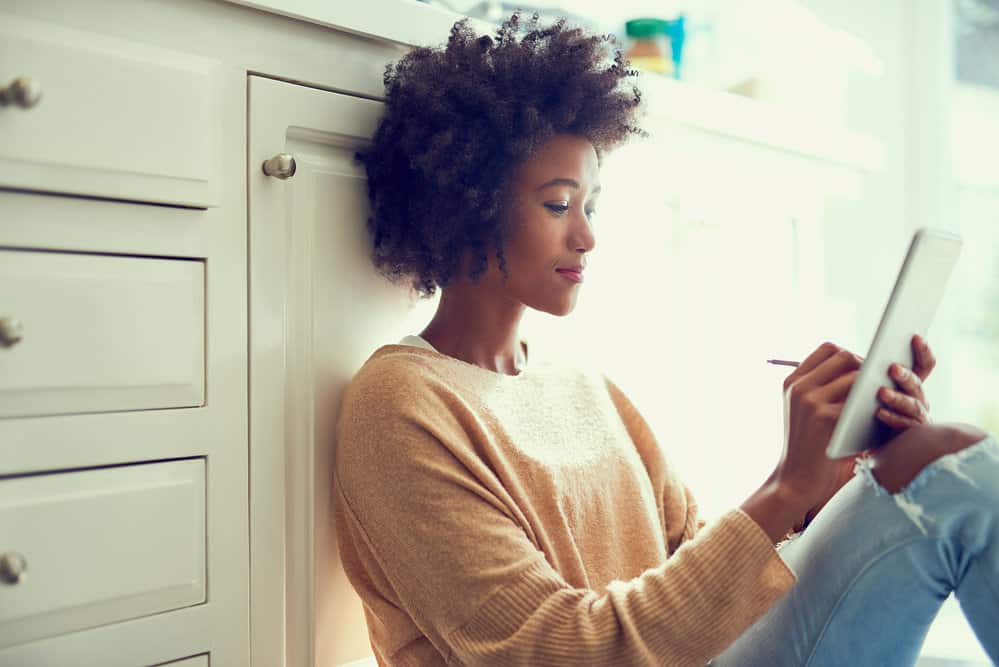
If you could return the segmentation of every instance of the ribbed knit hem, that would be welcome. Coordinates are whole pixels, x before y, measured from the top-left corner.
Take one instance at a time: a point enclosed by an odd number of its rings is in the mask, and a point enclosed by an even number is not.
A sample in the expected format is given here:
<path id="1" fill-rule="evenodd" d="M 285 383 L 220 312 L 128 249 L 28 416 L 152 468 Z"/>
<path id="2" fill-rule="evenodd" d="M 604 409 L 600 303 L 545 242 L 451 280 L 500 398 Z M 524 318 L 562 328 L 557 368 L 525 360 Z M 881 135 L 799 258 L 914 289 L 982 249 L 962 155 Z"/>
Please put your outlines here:
<path id="1" fill-rule="evenodd" d="M 683 578 L 698 577 L 699 581 L 688 581 L 684 587 L 691 598 L 684 608 L 686 618 L 683 624 L 686 629 L 682 657 L 694 664 L 705 664 L 711 658 L 720 653 L 761 616 L 795 584 L 796 577 L 779 555 L 766 532 L 743 510 L 736 508 L 707 523 L 690 541 L 684 543 L 672 557 L 678 560 L 694 559 L 695 566 L 675 572 Z M 697 619 L 708 619 L 710 630 L 706 632 L 690 623 Z"/>
<path id="2" fill-rule="evenodd" d="M 734 511 L 749 524 L 752 532 L 756 534 L 762 552 L 766 553 L 768 557 L 768 562 L 765 574 L 777 585 L 782 593 L 775 596 L 774 601 L 779 598 L 797 582 L 797 576 L 780 555 L 776 545 L 772 543 L 768 534 L 743 510 L 736 508 Z M 796 532 L 795 537 L 801 534 Z"/>
<path id="3" fill-rule="evenodd" d="M 754 538 L 747 535 L 747 541 L 752 541 L 760 554 L 768 556 L 769 561 L 768 566 L 774 569 L 773 574 L 781 585 L 786 585 L 785 590 L 794 584 L 797 580 L 796 574 L 790 569 L 780 556 L 775 546 L 771 541 L 769 536 L 756 521 L 740 508 L 735 508 L 722 517 L 732 516 L 739 524 L 745 524 L 746 531 L 756 537 Z"/>
<path id="4" fill-rule="evenodd" d="M 577 589 L 569 588 L 558 580 L 552 577 L 553 571 L 546 561 L 538 561 L 523 572 L 512 583 L 497 590 L 480 609 L 472 621 L 455 630 L 452 636 L 462 647 L 463 636 L 468 637 L 472 635 L 502 637 L 512 635 L 524 619 L 539 611 L 539 604 L 562 589 L 577 593 L 581 597 L 592 592 L 585 589 Z M 491 610 L 504 610 L 503 613 L 491 613 Z"/>
<path id="5" fill-rule="evenodd" d="M 582 664 L 619 665 L 662 664 L 704 665 L 733 642 L 794 584 L 796 577 L 779 556 L 765 532 L 742 509 L 736 509 L 707 524 L 691 541 L 685 542 L 667 562 L 630 581 L 611 581 L 604 596 L 592 590 L 569 588 L 544 560 L 537 562 L 489 598 L 472 619 L 449 635 L 454 657 L 511 664 L 577 665 Z"/>

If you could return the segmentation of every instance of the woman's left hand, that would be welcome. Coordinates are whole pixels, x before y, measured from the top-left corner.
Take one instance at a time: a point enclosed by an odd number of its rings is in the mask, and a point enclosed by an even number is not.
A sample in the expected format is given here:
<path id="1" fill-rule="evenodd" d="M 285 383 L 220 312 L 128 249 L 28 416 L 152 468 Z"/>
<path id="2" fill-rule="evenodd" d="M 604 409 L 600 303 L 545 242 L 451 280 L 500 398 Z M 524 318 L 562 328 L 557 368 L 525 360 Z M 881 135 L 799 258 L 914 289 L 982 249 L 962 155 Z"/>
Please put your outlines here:
<path id="1" fill-rule="evenodd" d="M 895 381 L 896 390 L 883 386 L 878 389 L 877 397 L 882 406 L 875 415 L 878 419 L 894 430 L 902 431 L 916 425 L 930 423 L 929 406 L 923 391 L 923 383 L 929 376 L 936 364 L 935 358 L 925 340 L 921 336 L 915 335 L 912 340 L 914 355 L 914 365 L 912 369 L 908 369 L 898 364 L 893 364 L 889 370 L 889 376 Z"/>

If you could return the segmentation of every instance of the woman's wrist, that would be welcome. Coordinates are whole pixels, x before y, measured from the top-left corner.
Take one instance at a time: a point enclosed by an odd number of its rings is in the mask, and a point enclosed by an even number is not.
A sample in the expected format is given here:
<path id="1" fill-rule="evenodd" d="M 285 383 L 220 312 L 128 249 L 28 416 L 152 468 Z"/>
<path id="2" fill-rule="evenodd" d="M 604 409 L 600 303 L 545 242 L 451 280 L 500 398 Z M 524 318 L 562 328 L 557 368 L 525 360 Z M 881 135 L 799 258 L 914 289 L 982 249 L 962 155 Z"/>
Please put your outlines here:
<path id="1" fill-rule="evenodd" d="M 774 544 L 786 538 L 790 532 L 799 530 L 799 526 L 804 526 L 806 515 L 810 507 L 791 490 L 780 482 L 772 475 L 760 487 L 743 502 L 740 508 L 755 521 L 767 534 Z"/>

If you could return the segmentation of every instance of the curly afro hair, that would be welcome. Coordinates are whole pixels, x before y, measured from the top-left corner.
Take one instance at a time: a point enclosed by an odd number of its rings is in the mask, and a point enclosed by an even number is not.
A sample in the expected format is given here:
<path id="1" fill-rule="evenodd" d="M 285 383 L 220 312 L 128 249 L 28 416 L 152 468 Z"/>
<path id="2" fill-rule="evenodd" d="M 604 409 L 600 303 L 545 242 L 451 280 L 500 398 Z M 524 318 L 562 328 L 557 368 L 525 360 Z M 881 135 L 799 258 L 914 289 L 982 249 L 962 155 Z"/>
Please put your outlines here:
<path id="1" fill-rule="evenodd" d="M 471 278 L 474 282 L 487 268 L 487 252 L 494 252 L 504 276 L 508 275 L 503 250 L 506 233 L 502 203 L 515 168 L 555 134 L 568 133 L 586 137 L 594 146 L 599 164 L 604 154 L 634 135 L 649 136 L 633 124 L 642 96 L 637 86 L 619 90 L 623 78 L 639 74 L 627 66 L 613 34 L 591 35 L 576 27 L 567 27 L 565 17 L 546 28 L 539 28 L 537 12 L 524 29 L 518 9 L 497 29 L 496 38 L 475 35 L 466 17 L 453 25 L 445 48 L 418 47 L 385 68 L 384 81 L 386 90 L 385 109 L 370 146 L 354 155 L 365 166 L 372 214 L 366 222 L 373 241 L 372 260 L 379 271 L 393 282 L 407 281 L 422 297 L 429 297 L 457 276 L 464 256 L 471 253 Z"/>

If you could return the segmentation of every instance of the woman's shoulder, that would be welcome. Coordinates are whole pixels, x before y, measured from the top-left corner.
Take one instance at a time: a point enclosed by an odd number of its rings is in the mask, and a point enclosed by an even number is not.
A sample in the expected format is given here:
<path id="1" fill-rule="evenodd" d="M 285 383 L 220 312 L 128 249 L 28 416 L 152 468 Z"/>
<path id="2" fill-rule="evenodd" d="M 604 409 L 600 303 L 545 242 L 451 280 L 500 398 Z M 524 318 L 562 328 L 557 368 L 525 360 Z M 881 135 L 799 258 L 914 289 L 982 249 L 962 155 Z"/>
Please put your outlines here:
<path id="1" fill-rule="evenodd" d="M 401 344 L 386 344 L 375 350 L 355 373 L 348 384 L 345 398 L 356 400 L 376 400 L 381 402 L 404 398 L 412 391 L 427 387 L 436 378 L 440 377 L 440 364 L 434 353 L 422 348 Z"/>
<path id="2" fill-rule="evenodd" d="M 344 389 L 336 418 L 336 428 L 338 455 L 346 461 L 377 462 L 381 456 L 399 456 L 406 452 L 416 452 L 415 446 L 399 447 L 399 440 L 414 441 L 409 445 L 418 445 L 416 436 L 423 427 L 450 423 L 453 419 L 446 396 L 448 389 L 433 373 L 433 360 L 419 354 L 425 350 L 402 345 L 385 345 L 374 352 L 361 366 Z"/>
<path id="3" fill-rule="evenodd" d="M 390 343 L 381 346 L 374 350 L 358 371 L 357 375 L 362 377 L 367 374 L 421 375 L 431 368 L 435 354 L 427 348 L 401 343 Z"/>

